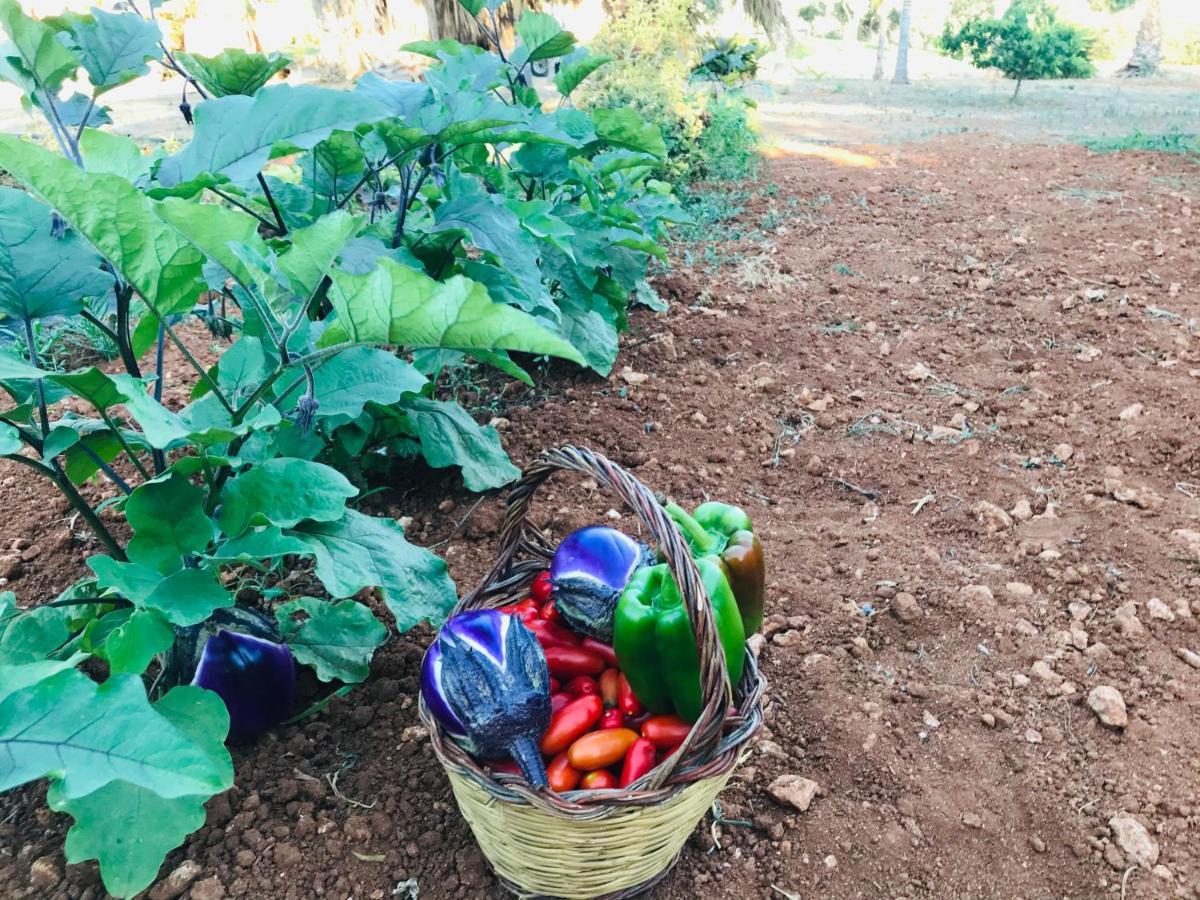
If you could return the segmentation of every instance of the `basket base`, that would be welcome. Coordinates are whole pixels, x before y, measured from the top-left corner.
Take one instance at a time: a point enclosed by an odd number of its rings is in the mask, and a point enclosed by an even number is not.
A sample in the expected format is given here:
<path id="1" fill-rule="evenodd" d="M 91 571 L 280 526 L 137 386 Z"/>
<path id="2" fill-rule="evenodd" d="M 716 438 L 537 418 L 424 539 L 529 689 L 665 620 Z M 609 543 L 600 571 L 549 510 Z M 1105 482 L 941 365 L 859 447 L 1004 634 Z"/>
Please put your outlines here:
<path id="1" fill-rule="evenodd" d="M 612 809 L 589 819 L 555 814 L 533 806 L 502 801 L 487 792 L 482 786 L 447 767 L 452 792 L 483 853 L 507 889 L 525 898 L 563 898 L 567 900 L 613 900 L 635 896 L 651 887 L 672 869 L 686 840 L 728 782 L 733 770 L 688 785 L 660 804 Z"/>

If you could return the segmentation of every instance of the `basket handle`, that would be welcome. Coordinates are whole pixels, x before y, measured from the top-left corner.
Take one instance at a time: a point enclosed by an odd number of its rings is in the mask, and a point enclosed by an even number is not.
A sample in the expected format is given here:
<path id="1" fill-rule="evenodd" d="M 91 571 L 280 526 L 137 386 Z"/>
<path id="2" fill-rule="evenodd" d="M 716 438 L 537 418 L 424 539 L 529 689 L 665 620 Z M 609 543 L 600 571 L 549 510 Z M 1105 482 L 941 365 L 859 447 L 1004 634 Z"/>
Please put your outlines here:
<path id="1" fill-rule="evenodd" d="M 689 547 L 679 529 L 648 488 L 626 470 L 596 451 L 570 446 L 546 450 L 524 472 L 509 493 L 499 541 L 499 551 L 495 563 L 478 587 L 460 600 L 454 612 L 487 606 L 488 590 L 507 576 L 518 551 L 549 559 L 554 552 L 543 534 L 527 520 L 534 492 L 556 471 L 563 470 L 587 474 L 622 500 L 638 516 L 660 548 L 680 590 L 696 642 L 699 659 L 703 708 L 685 742 L 662 763 L 638 783 L 647 788 L 658 788 L 666 782 L 686 757 L 712 750 L 719 741 L 732 697 L 723 647 L 718 638 L 711 607 Z"/>

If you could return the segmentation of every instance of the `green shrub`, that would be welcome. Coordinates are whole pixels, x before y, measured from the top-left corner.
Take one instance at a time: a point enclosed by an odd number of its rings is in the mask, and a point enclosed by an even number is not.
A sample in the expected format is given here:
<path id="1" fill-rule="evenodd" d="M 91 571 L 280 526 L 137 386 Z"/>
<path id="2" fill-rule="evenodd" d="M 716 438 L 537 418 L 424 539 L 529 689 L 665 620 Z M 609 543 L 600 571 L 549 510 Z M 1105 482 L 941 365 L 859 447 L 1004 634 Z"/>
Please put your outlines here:
<path id="1" fill-rule="evenodd" d="M 1001 18 L 972 15 L 956 25 L 947 23 L 938 41 L 941 49 L 957 59 L 967 56 L 976 68 L 997 68 L 1005 77 L 1016 80 L 1015 99 L 1024 80 L 1063 78 L 1086 78 L 1095 73 L 1092 61 L 1093 38 L 1083 29 L 1058 21 L 1053 11 L 1044 0 L 1014 0 Z"/>
<path id="2" fill-rule="evenodd" d="M 710 38 L 707 47 L 703 49 L 700 61 L 692 70 L 693 79 L 717 81 L 729 85 L 741 83 L 753 79 L 757 74 L 759 60 L 766 49 L 753 40 L 745 41 L 738 37 L 731 38 Z"/>

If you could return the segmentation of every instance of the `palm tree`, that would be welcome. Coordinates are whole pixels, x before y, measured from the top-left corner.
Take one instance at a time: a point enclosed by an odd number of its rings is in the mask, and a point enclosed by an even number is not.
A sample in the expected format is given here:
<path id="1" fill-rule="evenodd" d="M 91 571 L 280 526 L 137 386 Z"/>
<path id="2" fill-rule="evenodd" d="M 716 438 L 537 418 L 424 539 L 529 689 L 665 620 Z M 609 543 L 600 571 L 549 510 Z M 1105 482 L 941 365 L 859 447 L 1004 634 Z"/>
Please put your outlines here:
<path id="1" fill-rule="evenodd" d="M 877 38 L 877 46 L 876 61 L 873 79 L 877 81 L 882 80 L 884 73 L 884 59 L 886 48 L 891 4 L 889 0 L 882 0 L 877 10 L 879 24 Z"/>
<path id="2" fill-rule="evenodd" d="M 1150 77 L 1158 74 L 1161 57 L 1162 32 L 1161 25 L 1161 0 L 1148 0 L 1137 34 L 1135 46 L 1128 61 L 1117 74 L 1127 77 Z"/>
<path id="3" fill-rule="evenodd" d="M 908 67 L 908 54 L 909 50 L 913 0 L 903 0 L 900 19 L 896 64 L 893 82 L 897 84 L 909 84 Z"/>

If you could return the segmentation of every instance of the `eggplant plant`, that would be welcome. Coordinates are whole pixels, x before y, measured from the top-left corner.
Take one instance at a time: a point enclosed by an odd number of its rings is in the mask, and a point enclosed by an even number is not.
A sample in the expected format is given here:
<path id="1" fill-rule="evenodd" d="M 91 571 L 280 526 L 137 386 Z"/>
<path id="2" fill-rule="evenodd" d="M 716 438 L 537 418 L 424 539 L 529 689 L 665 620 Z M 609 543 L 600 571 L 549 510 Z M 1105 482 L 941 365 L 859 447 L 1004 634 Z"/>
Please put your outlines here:
<path id="1" fill-rule="evenodd" d="M 439 557 L 406 541 L 400 523 L 357 510 L 363 492 L 396 457 L 421 457 L 430 467 L 458 467 L 469 490 L 497 488 L 518 475 L 491 427 L 483 427 L 441 389 L 444 373 L 466 366 L 490 366 L 521 382 L 552 356 L 608 373 L 630 301 L 662 305 L 645 278 L 671 223 L 685 219 L 668 186 L 649 177 L 664 151 L 660 133 L 628 110 L 576 110 L 570 94 L 606 60 L 588 53 L 548 15 L 527 12 L 516 24 L 517 46 L 503 48 L 491 1 L 481 24 L 494 41 L 491 52 L 446 41 L 411 45 L 433 61 L 421 81 L 392 81 L 368 73 L 350 90 L 270 83 L 287 59 L 231 49 L 212 58 L 169 51 L 149 6 L 33 19 L 13 0 L 0 0 L 0 77 L 19 86 L 28 109 L 44 118 L 56 148 L 0 134 L 0 168 L 19 188 L 0 187 L 0 392 L 0 455 L 61 491 L 83 526 L 90 574 L 51 601 L 20 608 L 11 593 L 0 594 L 0 791 L 47 778 L 49 806 L 75 819 L 65 844 L 68 862 L 95 858 L 110 893 L 131 897 L 153 881 L 164 856 L 204 822 L 203 803 L 233 783 L 226 740 L 246 741 L 292 714 L 295 664 L 309 666 L 323 682 L 361 682 L 388 630 L 357 597 L 375 589 L 401 631 L 446 616 L 456 592 Z M 195 128 L 191 140 L 170 156 L 103 128 L 120 116 L 106 105 L 110 90 L 148 72 L 152 62 L 181 79 L 180 115 Z M 115 349 L 114 365 L 66 367 L 45 351 L 48 328 L 84 322 Z M 534 64 L 560 58 L 557 106 L 548 110 L 528 78 Z M 285 576 L 309 568 L 320 597 L 288 595 Z M 168 347 L 187 364 L 189 376 L 166 392 Z M 206 325 L 215 364 L 197 347 L 197 321 Z"/>

